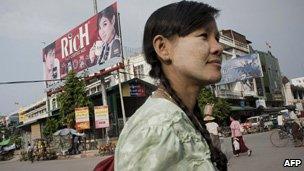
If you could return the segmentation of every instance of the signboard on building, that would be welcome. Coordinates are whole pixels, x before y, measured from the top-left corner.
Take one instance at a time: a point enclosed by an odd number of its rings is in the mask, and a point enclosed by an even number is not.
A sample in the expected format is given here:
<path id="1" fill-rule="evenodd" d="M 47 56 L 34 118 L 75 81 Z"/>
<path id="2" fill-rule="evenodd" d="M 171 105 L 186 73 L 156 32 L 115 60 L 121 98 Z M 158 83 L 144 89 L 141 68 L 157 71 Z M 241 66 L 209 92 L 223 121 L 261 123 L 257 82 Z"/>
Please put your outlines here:
<path id="1" fill-rule="evenodd" d="M 81 108 L 75 108 L 75 112 L 76 128 L 77 130 L 90 129 L 89 112 L 89 111 L 88 107 L 83 107 Z"/>
<path id="2" fill-rule="evenodd" d="M 21 107 L 18 112 L 19 118 L 19 123 L 25 123 L 27 120 L 28 119 L 26 115 L 25 114 L 24 108 Z"/>
<path id="3" fill-rule="evenodd" d="M 144 85 L 143 85 L 136 83 L 131 83 L 129 84 L 130 88 L 130 96 L 144 97 L 145 95 L 145 90 Z"/>
<path id="4" fill-rule="evenodd" d="M 32 124 L 31 127 L 31 140 L 35 140 L 36 139 L 41 138 L 41 131 L 40 124 L 38 123 L 36 124 Z"/>
<path id="5" fill-rule="evenodd" d="M 223 61 L 222 66 L 221 72 L 222 74 L 222 78 L 220 82 L 217 84 L 225 84 L 233 82 L 241 81 L 250 79 L 251 78 L 263 77 L 263 73 L 260 61 L 259 56 L 258 54 L 250 54 L 248 55 L 247 55 L 235 58 L 225 61 Z"/>
<path id="6" fill-rule="evenodd" d="M 58 79 L 62 79 L 66 77 L 69 71 L 73 70 L 80 75 L 85 72 L 87 74 L 95 73 L 105 68 L 110 67 L 122 61 L 122 55 L 121 38 L 117 12 L 117 4 L 116 2 L 100 12 L 56 40 L 43 49 L 44 78 L 47 80 L 58 80 L 56 81 L 46 81 L 46 91 L 50 91 L 64 84 Z"/>
<path id="7" fill-rule="evenodd" d="M 105 128 L 109 127 L 109 119 L 108 106 L 96 106 L 94 107 L 95 119 L 95 128 Z"/>

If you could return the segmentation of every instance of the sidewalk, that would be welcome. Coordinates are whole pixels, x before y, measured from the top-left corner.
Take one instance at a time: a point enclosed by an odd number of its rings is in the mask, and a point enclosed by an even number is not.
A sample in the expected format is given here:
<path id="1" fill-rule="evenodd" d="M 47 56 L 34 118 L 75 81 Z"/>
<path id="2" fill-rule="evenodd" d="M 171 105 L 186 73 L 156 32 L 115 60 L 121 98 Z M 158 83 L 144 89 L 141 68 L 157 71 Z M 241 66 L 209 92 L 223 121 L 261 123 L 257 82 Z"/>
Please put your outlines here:
<path id="1" fill-rule="evenodd" d="M 71 155 L 70 154 L 69 159 L 73 159 L 86 158 L 90 158 L 98 156 L 98 150 L 89 150 L 85 151 L 82 151 L 81 154 L 73 155 Z M 68 159 L 65 157 L 61 159 L 59 158 L 57 159 L 61 160 Z"/>

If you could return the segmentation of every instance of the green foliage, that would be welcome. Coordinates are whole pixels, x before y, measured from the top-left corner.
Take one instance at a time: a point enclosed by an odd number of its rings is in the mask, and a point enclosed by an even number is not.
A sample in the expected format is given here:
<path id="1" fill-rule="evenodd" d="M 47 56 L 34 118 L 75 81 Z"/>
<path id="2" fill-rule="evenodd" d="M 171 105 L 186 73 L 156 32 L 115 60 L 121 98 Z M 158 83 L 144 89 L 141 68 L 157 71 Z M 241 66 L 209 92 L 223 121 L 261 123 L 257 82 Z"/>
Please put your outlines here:
<path id="1" fill-rule="evenodd" d="M 70 127 L 71 128 L 75 128 L 75 108 L 81 107 L 92 106 L 92 103 L 91 103 L 86 95 L 85 86 L 85 84 L 83 80 L 77 77 L 75 72 L 71 71 L 72 72 L 69 72 L 65 82 L 65 84 L 63 88 L 63 92 L 59 95 L 58 99 L 60 111 L 61 119 L 61 123 Z"/>
<path id="2" fill-rule="evenodd" d="M 48 118 L 46 122 L 46 124 L 43 130 L 43 134 L 47 139 L 51 138 L 53 133 L 56 132 L 59 126 L 59 122 L 55 119 L 50 119 Z"/>
<path id="3" fill-rule="evenodd" d="M 198 98 L 199 105 L 201 109 L 201 111 L 204 111 L 205 106 L 207 103 L 212 104 L 214 104 L 213 108 L 213 112 L 212 115 L 221 123 L 222 123 L 226 120 L 229 115 L 231 108 L 229 103 L 224 99 L 219 98 L 214 96 L 210 89 L 204 88 L 202 88 L 200 92 L 200 94 Z"/>

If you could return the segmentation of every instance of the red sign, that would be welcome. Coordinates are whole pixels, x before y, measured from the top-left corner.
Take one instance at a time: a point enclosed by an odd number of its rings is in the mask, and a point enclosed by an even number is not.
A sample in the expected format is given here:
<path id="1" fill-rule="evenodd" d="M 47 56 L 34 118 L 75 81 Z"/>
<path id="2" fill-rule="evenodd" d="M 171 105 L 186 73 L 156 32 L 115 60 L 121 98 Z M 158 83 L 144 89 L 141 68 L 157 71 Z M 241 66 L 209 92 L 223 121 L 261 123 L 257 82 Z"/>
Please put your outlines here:
<path id="1" fill-rule="evenodd" d="M 43 56 L 45 79 L 48 80 L 61 79 L 67 76 L 68 72 L 72 70 L 79 74 L 85 71 L 89 74 L 97 72 L 102 69 L 113 66 L 122 60 L 121 40 L 118 25 L 117 4 L 116 2 L 92 17 L 67 33 L 43 49 Z M 47 88 L 54 87 L 59 82 L 49 81 L 47 83 Z"/>

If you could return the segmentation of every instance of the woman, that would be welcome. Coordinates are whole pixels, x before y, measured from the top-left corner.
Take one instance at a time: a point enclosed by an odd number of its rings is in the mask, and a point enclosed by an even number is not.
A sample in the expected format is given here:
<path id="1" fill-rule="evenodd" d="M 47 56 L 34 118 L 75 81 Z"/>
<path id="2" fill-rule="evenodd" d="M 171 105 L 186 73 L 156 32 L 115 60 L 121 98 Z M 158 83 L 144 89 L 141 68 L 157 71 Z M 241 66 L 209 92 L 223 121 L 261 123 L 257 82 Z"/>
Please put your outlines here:
<path id="1" fill-rule="evenodd" d="M 240 153 L 244 153 L 247 152 L 248 156 L 251 156 L 252 150 L 248 149 L 243 139 L 241 131 L 241 126 L 238 120 L 236 115 L 232 115 L 233 116 L 230 116 L 231 125 L 230 123 L 231 133 L 232 137 L 231 138 L 233 153 L 235 157 L 238 157 Z M 235 149 L 235 141 L 237 141 L 237 142 L 239 149 Z"/>
<path id="2" fill-rule="evenodd" d="M 101 65 L 102 64 L 107 60 L 111 58 L 117 57 L 121 57 L 121 44 L 120 39 L 118 35 L 118 27 L 117 22 L 118 22 L 116 13 L 115 6 L 112 5 L 107 8 L 103 11 L 99 13 L 98 22 L 98 32 L 99 38 L 92 47 L 90 51 L 90 57 L 92 64 L 97 58 L 97 63 Z"/>
<path id="3" fill-rule="evenodd" d="M 201 123 L 203 119 L 197 103 L 197 98 L 201 87 L 218 82 L 221 77 L 221 58 L 222 48 L 219 43 L 219 35 L 215 20 L 218 10 L 206 4 L 196 2 L 182 1 L 177 3 L 173 3 L 156 10 L 149 18 L 145 26 L 143 42 L 143 50 L 147 61 L 151 66 L 150 76 L 160 81 L 159 87 L 135 113 L 128 121 L 121 133 L 116 147 L 115 156 L 115 170 L 213 170 L 217 169 L 222 170 L 227 170 L 227 158 L 221 151 L 213 147 L 209 134 L 205 126 Z"/>
<path id="4" fill-rule="evenodd" d="M 207 123 L 205 124 L 207 129 L 210 134 L 211 139 L 214 147 L 218 148 L 220 151 L 221 147 L 221 144 L 219 136 L 219 130 L 220 130 L 219 126 L 215 121 L 214 123 L 215 118 L 210 115 L 208 115 L 204 117 L 204 121 Z"/>

